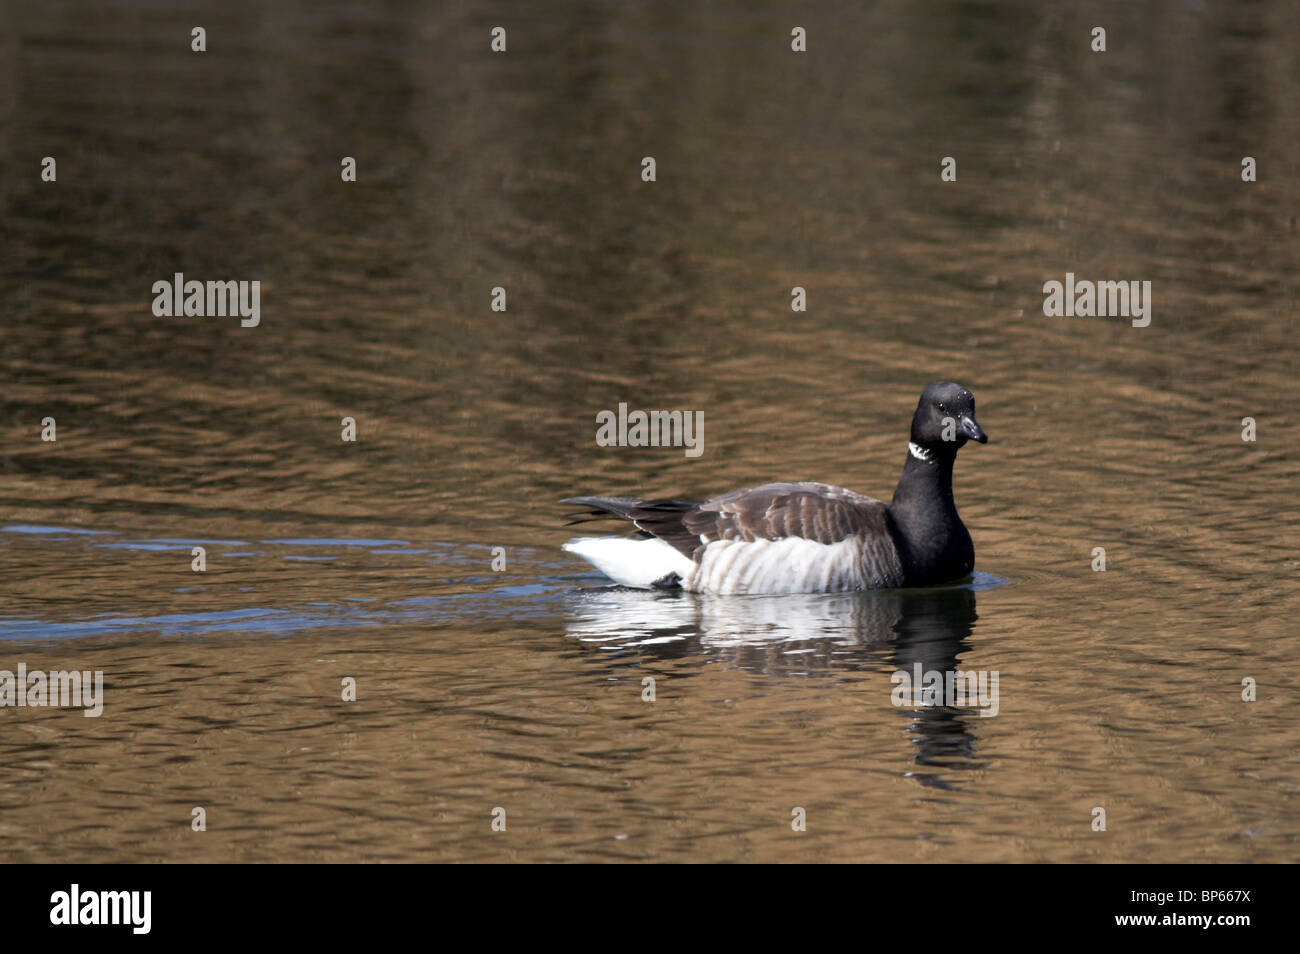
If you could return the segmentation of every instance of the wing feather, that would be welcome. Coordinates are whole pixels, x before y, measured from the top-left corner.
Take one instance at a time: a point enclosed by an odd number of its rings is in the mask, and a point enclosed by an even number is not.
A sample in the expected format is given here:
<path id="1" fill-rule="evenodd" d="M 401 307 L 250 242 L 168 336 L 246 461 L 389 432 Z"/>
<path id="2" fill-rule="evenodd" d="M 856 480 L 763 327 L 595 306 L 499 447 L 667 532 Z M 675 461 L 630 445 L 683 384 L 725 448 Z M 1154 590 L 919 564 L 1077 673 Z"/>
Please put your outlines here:
<path id="1" fill-rule="evenodd" d="M 683 515 L 681 524 L 705 544 L 717 540 L 777 540 L 794 537 L 831 545 L 855 535 L 890 539 L 887 506 L 881 501 L 835 486 L 817 483 L 774 483 L 730 492 L 708 500 Z"/>

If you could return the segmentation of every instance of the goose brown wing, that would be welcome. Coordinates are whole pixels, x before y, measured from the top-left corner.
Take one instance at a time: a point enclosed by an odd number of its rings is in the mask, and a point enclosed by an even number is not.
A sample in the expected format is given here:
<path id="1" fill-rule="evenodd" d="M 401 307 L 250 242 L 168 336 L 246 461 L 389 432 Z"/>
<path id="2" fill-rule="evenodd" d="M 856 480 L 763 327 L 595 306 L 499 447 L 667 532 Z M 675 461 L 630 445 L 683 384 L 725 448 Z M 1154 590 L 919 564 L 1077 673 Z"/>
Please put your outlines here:
<path id="1" fill-rule="evenodd" d="M 886 503 L 839 487 L 817 483 L 774 483 L 735 491 L 710 499 L 682 516 L 682 525 L 705 544 L 718 540 L 776 540 L 795 537 L 830 545 L 855 536 L 892 542 Z"/>

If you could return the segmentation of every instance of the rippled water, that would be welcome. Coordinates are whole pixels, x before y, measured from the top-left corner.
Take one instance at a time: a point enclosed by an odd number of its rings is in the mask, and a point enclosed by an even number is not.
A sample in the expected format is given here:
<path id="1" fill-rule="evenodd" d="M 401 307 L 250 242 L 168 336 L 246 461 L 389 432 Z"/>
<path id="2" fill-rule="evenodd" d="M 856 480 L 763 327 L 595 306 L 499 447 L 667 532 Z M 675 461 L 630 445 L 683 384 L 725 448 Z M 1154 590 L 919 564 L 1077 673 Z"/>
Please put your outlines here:
<path id="1" fill-rule="evenodd" d="M 999 5 L 884 3 L 867 12 L 734 3 L 467 5 L 228 4 L 177 14 L 168 4 L 25 4 L 0 21 L 2 448 L 0 452 L 0 668 L 103 670 L 104 712 L 0 708 L 0 855 L 6 860 L 463 860 L 1294 861 L 1300 854 L 1297 735 L 1296 317 L 1300 18 L 1293 4 Z M 903 462 L 907 422 L 923 384 L 946 377 L 971 387 L 992 443 L 961 452 L 955 493 L 978 552 L 973 582 L 939 589 L 840 596 L 722 599 L 618 590 L 566 553 L 559 497 L 575 493 L 699 496 L 774 479 L 819 479 L 887 498 Z M 151 285 L 180 271 L 193 278 L 262 281 L 262 321 L 153 317 Z M 1064 276 L 1153 282 L 1152 322 L 1043 317 L 1043 285 Z M 594 414 L 619 406 L 703 410 L 706 449 L 596 447 Z M 999 673 L 998 714 L 891 703 L 891 674 L 916 667 Z M 207 19 L 208 53 L 189 51 L 189 28 Z M 1108 52 L 1087 49 L 1094 20 L 1108 25 Z M 794 24 L 808 28 L 809 53 L 788 51 Z M 508 26 L 508 53 L 487 50 L 495 24 Z M 357 157 L 358 182 L 340 182 L 340 157 Z M 957 182 L 939 181 L 941 157 L 957 158 Z M 790 311 L 792 286 L 807 288 L 808 312 Z M 1257 158 L 1258 182 L 1241 182 L 1241 157 Z M 38 179 L 45 155 L 57 158 L 57 183 Z M 642 157 L 657 158 L 657 182 L 640 181 Z M 190 831 L 193 807 L 207 809 L 207 832 Z M 41 441 L 42 418 L 56 418 L 57 442 Z"/>

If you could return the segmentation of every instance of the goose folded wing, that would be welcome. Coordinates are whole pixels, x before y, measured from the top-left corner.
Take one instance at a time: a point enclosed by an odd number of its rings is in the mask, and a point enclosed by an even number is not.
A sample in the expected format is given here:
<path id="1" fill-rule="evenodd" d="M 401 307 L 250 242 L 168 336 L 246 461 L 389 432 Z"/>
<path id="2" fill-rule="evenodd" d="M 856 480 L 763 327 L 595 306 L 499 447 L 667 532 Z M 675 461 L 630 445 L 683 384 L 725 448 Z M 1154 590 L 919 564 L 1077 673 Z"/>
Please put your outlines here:
<path id="1" fill-rule="evenodd" d="M 883 502 L 842 488 L 816 483 L 777 483 L 731 492 L 705 502 L 683 516 L 684 527 L 706 544 L 718 540 L 774 540 L 798 538 L 830 545 L 852 537 L 887 539 L 889 534 L 887 508 Z"/>

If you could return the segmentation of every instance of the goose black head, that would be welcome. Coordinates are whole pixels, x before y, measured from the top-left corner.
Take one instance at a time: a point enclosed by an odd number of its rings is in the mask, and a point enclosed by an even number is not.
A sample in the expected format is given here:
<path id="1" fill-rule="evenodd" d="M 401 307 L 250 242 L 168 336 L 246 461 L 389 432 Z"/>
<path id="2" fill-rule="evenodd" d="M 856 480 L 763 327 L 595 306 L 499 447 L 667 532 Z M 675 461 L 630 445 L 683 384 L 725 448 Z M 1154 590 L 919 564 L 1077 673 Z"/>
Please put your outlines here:
<path id="1" fill-rule="evenodd" d="M 975 399 L 969 390 L 953 382 L 943 381 L 931 383 L 923 391 L 911 424 L 911 443 L 928 453 L 953 454 L 969 440 L 987 444 L 988 437 L 975 419 Z"/>

